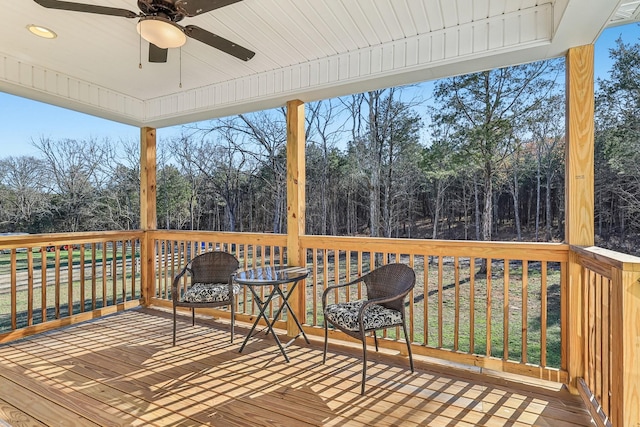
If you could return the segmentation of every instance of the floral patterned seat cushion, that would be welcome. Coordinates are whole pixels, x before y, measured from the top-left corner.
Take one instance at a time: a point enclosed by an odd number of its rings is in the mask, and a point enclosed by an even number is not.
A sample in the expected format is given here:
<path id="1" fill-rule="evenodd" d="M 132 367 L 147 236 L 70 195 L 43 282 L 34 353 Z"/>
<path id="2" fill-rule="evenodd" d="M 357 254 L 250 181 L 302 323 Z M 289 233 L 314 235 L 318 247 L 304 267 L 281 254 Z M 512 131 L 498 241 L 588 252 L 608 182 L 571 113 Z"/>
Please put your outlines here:
<path id="1" fill-rule="evenodd" d="M 199 303 L 222 302 L 229 300 L 228 290 L 229 288 L 227 283 L 195 283 L 185 292 L 184 299 L 185 302 Z M 233 293 L 238 294 L 240 290 L 240 286 L 237 284 L 233 284 Z"/>
<path id="2" fill-rule="evenodd" d="M 342 327 L 350 331 L 359 331 L 358 314 L 361 307 L 367 301 L 363 300 L 354 301 L 327 305 L 325 312 L 326 319 L 331 323 Z M 390 309 L 380 305 L 375 304 L 368 307 L 363 314 L 363 322 L 365 330 L 377 329 L 402 324 L 402 318 L 401 313 L 396 310 Z"/>

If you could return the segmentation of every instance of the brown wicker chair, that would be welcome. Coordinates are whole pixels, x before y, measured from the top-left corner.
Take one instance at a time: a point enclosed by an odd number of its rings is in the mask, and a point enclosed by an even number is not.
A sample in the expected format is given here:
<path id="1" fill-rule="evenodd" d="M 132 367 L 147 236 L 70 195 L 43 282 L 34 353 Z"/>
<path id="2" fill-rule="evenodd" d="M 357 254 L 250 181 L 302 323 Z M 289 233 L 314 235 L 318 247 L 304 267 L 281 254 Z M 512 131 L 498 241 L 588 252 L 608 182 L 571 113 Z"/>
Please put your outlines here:
<path id="1" fill-rule="evenodd" d="M 239 292 L 239 285 L 233 283 L 232 276 L 237 270 L 239 266 L 239 262 L 236 257 L 229 253 L 218 251 L 214 251 L 201 254 L 193 258 L 174 279 L 172 285 L 173 315 L 173 346 L 176 342 L 176 307 L 190 307 L 192 312 L 192 325 L 195 325 L 195 308 L 208 307 L 230 306 L 231 314 L 231 342 L 233 342 L 234 332 L 234 320 L 235 312 L 234 295 Z M 190 285 L 186 288 L 180 284 L 182 278 L 188 272 L 191 277 Z"/>
<path id="2" fill-rule="evenodd" d="M 413 269 L 403 264 L 396 263 L 382 266 L 348 283 L 327 287 L 324 292 L 322 298 L 325 334 L 323 360 L 323 365 L 326 361 L 328 342 L 328 323 L 350 336 L 360 340 L 363 346 L 363 362 L 361 394 L 365 395 L 365 385 L 367 360 L 366 333 L 372 331 L 377 352 L 378 346 L 376 330 L 402 325 L 407 346 L 409 357 L 411 372 L 414 371 L 411 348 L 405 322 L 404 301 L 406 296 L 415 285 L 415 273 Z M 366 299 L 328 304 L 328 296 L 338 288 L 347 287 L 363 281 L 366 286 Z"/>

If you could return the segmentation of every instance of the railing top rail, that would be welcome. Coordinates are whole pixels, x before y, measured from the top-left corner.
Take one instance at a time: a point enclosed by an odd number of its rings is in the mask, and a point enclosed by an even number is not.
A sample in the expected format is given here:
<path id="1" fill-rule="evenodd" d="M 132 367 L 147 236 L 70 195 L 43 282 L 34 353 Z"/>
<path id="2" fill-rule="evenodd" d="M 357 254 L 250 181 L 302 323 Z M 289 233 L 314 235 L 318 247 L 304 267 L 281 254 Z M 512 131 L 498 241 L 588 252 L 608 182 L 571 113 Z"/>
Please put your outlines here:
<path id="1" fill-rule="evenodd" d="M 18 235 L 0 236 L 0 245 L 4 248 L 9 248 L 31 246 L 43 246 L 64 243 L 72 243 L 79 242 L 88 243 L 115 240 L 124 240 L 140 238 L 144 233 L 139 230 L 128 231 L 101 231 L 85 232 L 63 233 L 39 234 L 30 234 Z"/>
<path id="2" fill-rule="evenodd" d="M 584 247 L 571 245 L 570 250 L 576 253 L 583 258 L 625 271 L 633 271 L 640 272 L 640 257 L 635 256 L 614 251 L 594 246 Z"/>
<path id="3" fill-rule="evenodd" d="M 263 233 L 233 232 L 210 231 L 188 230 L 154 230 L 149 232 L 151 236 L 157 239 L 180 240 L 218 240 L 224 242 L 228 242 L 246 244 L 271 245 L 275 245 L 286 246 L 287 234 Z"/>
<path id="4" fill-rule="evenodd" d="M 422 253 L 435 256 L 468 256 L 480 258 L 511 259 L 566 262 L 568 259 L 569 245 L 563 243 L 472 241 L 450 240 L 388 238 L 352 237 L 322 236 L 307 236 L 300 236 L 301 246 L 322 249 L 334 249 L 353 250 L 366 252 L 373 251 L 382 251 L 406 253 Z"/>

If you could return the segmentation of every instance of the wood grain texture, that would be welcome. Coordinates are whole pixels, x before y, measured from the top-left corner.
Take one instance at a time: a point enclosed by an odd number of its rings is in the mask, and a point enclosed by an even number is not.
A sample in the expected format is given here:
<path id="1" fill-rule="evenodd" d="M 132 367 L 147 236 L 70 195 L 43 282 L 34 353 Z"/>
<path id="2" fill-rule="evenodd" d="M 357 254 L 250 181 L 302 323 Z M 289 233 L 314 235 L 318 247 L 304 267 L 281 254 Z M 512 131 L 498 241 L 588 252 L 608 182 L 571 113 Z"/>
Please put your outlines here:
<path id="1" fill-rule="evenodd" d="M 140 271 L 141 275 L 140 280 L 142 292 L 142 300 L 144 305 L 147 305 L 151 296 L 155 295 L 155 281 L 153 278 L 154 264 L 155 260 L 151 249 L 152 243 L 149 236 L 146 232 L 157 229 L 157 212 L 156 207 L 157 191 L 156 172 L 157 168 L 156 155 L 156 129 L 148 127 L 144 127 L 140 129 L 140 226 L 145 233 L 141 247 L 141 266 Z"/>
<path id="2" fill-rule="evenodd" d="M 578 390 L 592 412 L 597 415 L 599 425 L 629 426 L 636 427 L 640 416 L 640 327 L 640 258 L 608 251 L 602 251 L 597 248 L 580 248 L 572 246 L 570 257 L 576 260 L 571 264 L 581 269 L 582 284 L 581 299 L 584 303 L 581 324 L 584 348 L 581 364 L 584 371 L 583 376 L 578 378 Z"/>
<path id="3" fill-rule="evenodd" d="M 172 319 L 169 311 L 138 309 L 0 346 L 0 390 L 11 390 L 12 401 L 0 396 L 0 422 L 8 422 L 7 411 L 20 417 L 40 420 L 45 425 L 58 425 L 57 419 L 69 420 L 69 425 L 146 425 L 283 426 L 464 426 L 491 425 L 576 427 L 589 425 L 590 417 L 581 401 L 556 385 L 463 370 L 416 356 L 416 373 L 407 370 L 405 357 L 389 351 L 370 352 L 367 396 L 360 396 L 361 347 L 357 344 L 333 343 L 326 364 L 322 364 L 322 340 L 312 337 L 310 346 L 299 339 L 288 348 L 290 364 L 273 358 L 277 349 L 271 337 L 257 339 L 247 354 L 238 353 L 238 345 L 228 341 L 228 325 L 204 318 L 191 327 L 190 315 L 178 316 L 178 327 L 192 330 L 175 348 L 171 344 Z M 246 333 L 249 325 L 238 323 L 238 334 Z"/>
<path id="4" fill-rule="evenodd" d="M 301 266 L 305 264 L 306 260 L 302 253 L 299 238 L 305 234 L 305 191 L 306 181 L 305 158 L 305 115 L 304 102 L 297 100 L 287 101 L 287 237 L 288 266 Z M 291 307 L 298 318 L 304 319 L 305 280 L 295 289 L 290 301 Z M 288 329 L 291 336 L 295 336 L 298 332 L 297 326 L 292 318 L 288 320 Z"/>
<path id="5" fill-rule="evenodd" d="M 566 56 L 566 89 L 567 103 L 566 116 L 567 124 L 565 162 L 565 240 L 568 244 L 589 246 L 594 244 L 594 45 L 587 45 L 570 49 Z"/>

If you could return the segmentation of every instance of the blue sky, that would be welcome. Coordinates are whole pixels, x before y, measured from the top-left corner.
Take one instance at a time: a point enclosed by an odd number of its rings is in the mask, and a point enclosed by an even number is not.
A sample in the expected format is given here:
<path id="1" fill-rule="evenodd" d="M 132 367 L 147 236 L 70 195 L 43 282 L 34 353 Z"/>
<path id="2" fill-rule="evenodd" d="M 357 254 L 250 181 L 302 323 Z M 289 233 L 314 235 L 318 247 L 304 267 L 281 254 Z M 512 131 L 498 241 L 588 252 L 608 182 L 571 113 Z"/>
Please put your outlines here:
<path id="1" fill-rule="evenodd" d="M 37 150 L 32 146 L 31 141 L 42 137 L 56 139 L 70 138 L 75 139 L 96 138 L 100 140 L 107 138 L 113 141 L 139 139 L 139 128 L 110 121 L 0 92 L 0 158 L 25 155 L 38 155 Z M 611 61 L 609 57 L 609 49 L 615 45 L 615 40 L 621 36 L 624 41 L 628 43 L 638 42 L 640 38 L 640 26 L 636 24 L 610 28 L 603 33 L 595 45 L 595 68 L 596 77 L 606 77 L 611 65 Z M 180 134 L 180 127 L 158 129 L 158 135 L 160 139 Z"/>

